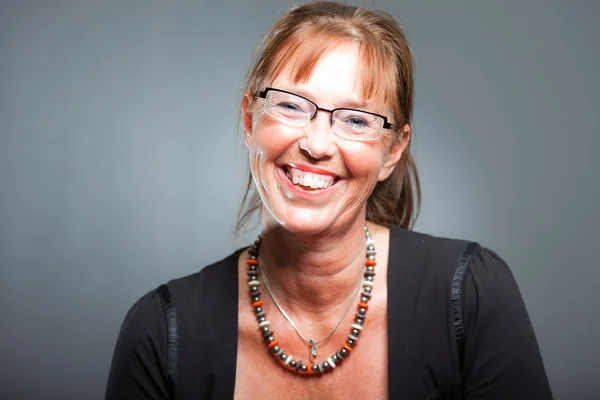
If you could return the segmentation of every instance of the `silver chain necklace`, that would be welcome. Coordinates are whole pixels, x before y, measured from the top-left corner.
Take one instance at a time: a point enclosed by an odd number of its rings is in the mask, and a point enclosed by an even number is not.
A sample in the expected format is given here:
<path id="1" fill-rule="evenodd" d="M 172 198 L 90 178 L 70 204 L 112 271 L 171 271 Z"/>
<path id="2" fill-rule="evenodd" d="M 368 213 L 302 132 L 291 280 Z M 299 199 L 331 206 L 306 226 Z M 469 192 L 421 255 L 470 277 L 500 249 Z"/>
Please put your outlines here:
<path id="1" fill-rule="evenodd" d="M 311 346 L 309 358 L 312 363 L 317 355 L 317 346 L 328 340 L 334 333 L 345 318 L 350 308 L 352 307 L 353 301 L 356 296 L 360 291 L 363 282 L 362 277 L 357 288 L 357 290 L 349 295 L 350 300 L 340 319 L 330 332 L 330 333 L 320 340 L 316 342 L 313 338 L 308 339 L 301 333 L 292 319 L 284 310 L 274 296 L 268 284 L 268 282 L 262 270 L 263 269 L 260 265 L 259 268 L 260 272 L 263 278 L 263 283 L 269 295 L 281 313 L 294 329 L 300 338 L 306 343 Z"/>

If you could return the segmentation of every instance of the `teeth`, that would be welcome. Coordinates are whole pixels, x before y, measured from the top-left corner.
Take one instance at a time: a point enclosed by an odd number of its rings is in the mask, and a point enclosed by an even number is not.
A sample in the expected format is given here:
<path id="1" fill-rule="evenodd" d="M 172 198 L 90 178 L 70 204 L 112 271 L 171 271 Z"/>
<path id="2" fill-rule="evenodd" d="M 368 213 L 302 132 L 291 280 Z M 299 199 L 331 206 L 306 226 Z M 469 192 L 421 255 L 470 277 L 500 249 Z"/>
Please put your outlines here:
<path id="1" fill-rule="evenodd" d="M 302 175 L 304 176 L 293 175 L 289 172 L 285 175 L 296 185 L 302 185 L 300 186 L 316 189 L 322 188 L 323 189 L 330 187 L 333 183 L 333 179 L 323 179 L 320 177 L 314 175 L 308 174 Z"/>
<path id="2" fill-rule="evenodd" d="M 302 184 L 303 186 L 312 187 L 313 181 L 313 177 L 310 175 L 308 174 L 304 176 L 303 184 Z"/>
<path id="3" fill-rule="evenodd" d="M 286 175 L 294 184 L 313 189 L 324 189 L 332 186 L 334 182 L 334 178 L 330 176 L 306 173 L 300 170 L 294 169 L 286 169 Z"/>

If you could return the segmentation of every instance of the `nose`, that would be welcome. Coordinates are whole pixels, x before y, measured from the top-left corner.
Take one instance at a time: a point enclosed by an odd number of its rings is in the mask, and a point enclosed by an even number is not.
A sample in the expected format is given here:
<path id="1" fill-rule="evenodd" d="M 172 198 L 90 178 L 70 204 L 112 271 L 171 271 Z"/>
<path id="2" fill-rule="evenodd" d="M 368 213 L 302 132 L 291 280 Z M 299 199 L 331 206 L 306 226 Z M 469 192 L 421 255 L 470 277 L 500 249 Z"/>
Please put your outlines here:
<path id="1" fill-rule="evenodd" d="M 328 111 L 318 110 L 313 119 L 307 126 L 305 129 L 305 135 L 300 139 L 299 144 L 300 148 L 312 158 L 317 159 L 321 159 L 330 157 L 334 155 L 336 150 L 335 140 L 336 136 L 331 129 L 331 115 Z"/>

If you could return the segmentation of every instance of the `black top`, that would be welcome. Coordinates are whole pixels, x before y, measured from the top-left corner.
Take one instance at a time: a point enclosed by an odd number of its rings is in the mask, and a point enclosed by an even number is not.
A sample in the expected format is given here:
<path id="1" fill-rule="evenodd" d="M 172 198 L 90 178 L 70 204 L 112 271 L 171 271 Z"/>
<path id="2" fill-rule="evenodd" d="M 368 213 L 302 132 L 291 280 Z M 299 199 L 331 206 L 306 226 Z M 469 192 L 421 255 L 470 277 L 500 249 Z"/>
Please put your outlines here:
<path id="1" fill-rule="evenodd" d="M 388 349 L 389 399 L 425 399 L 546 400 L 552 397 L 535 336 L 517 285 L 507 265 L 492 251 L 482 248 L 475 253 L 465 271 L 462 296 L 464 315 L 464 367 L 460 368 L 450 306 L 450 295 L 458 261 L 468 242 L 434 237 L 391 227 L 388 269 Z M 168 282 L 177 315 L 178 357 L 176 396 L 177 400 L 198 399 L 233 399 L 236 372 L 238 304 L 238 252 L 189 276 Z M 167 377 L 167 333 L 165 312 L 157 291 L 153 290 L 136 302 L 125 318 L 118 337 L 107 386 L 106 399 L 169 399 Z"/>

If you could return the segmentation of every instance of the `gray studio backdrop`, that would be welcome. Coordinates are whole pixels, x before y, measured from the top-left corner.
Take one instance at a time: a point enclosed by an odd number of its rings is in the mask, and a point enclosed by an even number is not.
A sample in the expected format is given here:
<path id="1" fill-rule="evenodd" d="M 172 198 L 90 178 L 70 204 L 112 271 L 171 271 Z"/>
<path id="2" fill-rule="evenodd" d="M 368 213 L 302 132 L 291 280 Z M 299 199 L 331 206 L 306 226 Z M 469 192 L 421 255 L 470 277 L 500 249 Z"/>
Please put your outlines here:
<path id="1" fill-rule="evenodd" d="M 131 304 L 144 293 L 171 278 L 192 273 L 254 239 L 254 233 L 235 240 L 232 233 L 247 164 L 237 125 L 242 83 L 256 45 L 267 28 L 291 1 L 47 1 L 3 0 L 0 5 L 0 399 L 101 399 L 120 322 Z M 599 260 L 600 192 L 599 129 L 600 1 L 375 1 L 373 6 L 396 15 L 407 30 L 417 62 L 414 146 L 423 184 L 423 210 L 416 229 L 434 234 L 473 239 L 497 251 L 512 266 L 530 313 L 557 400 L 597 399 L 600 374 Z"/>

